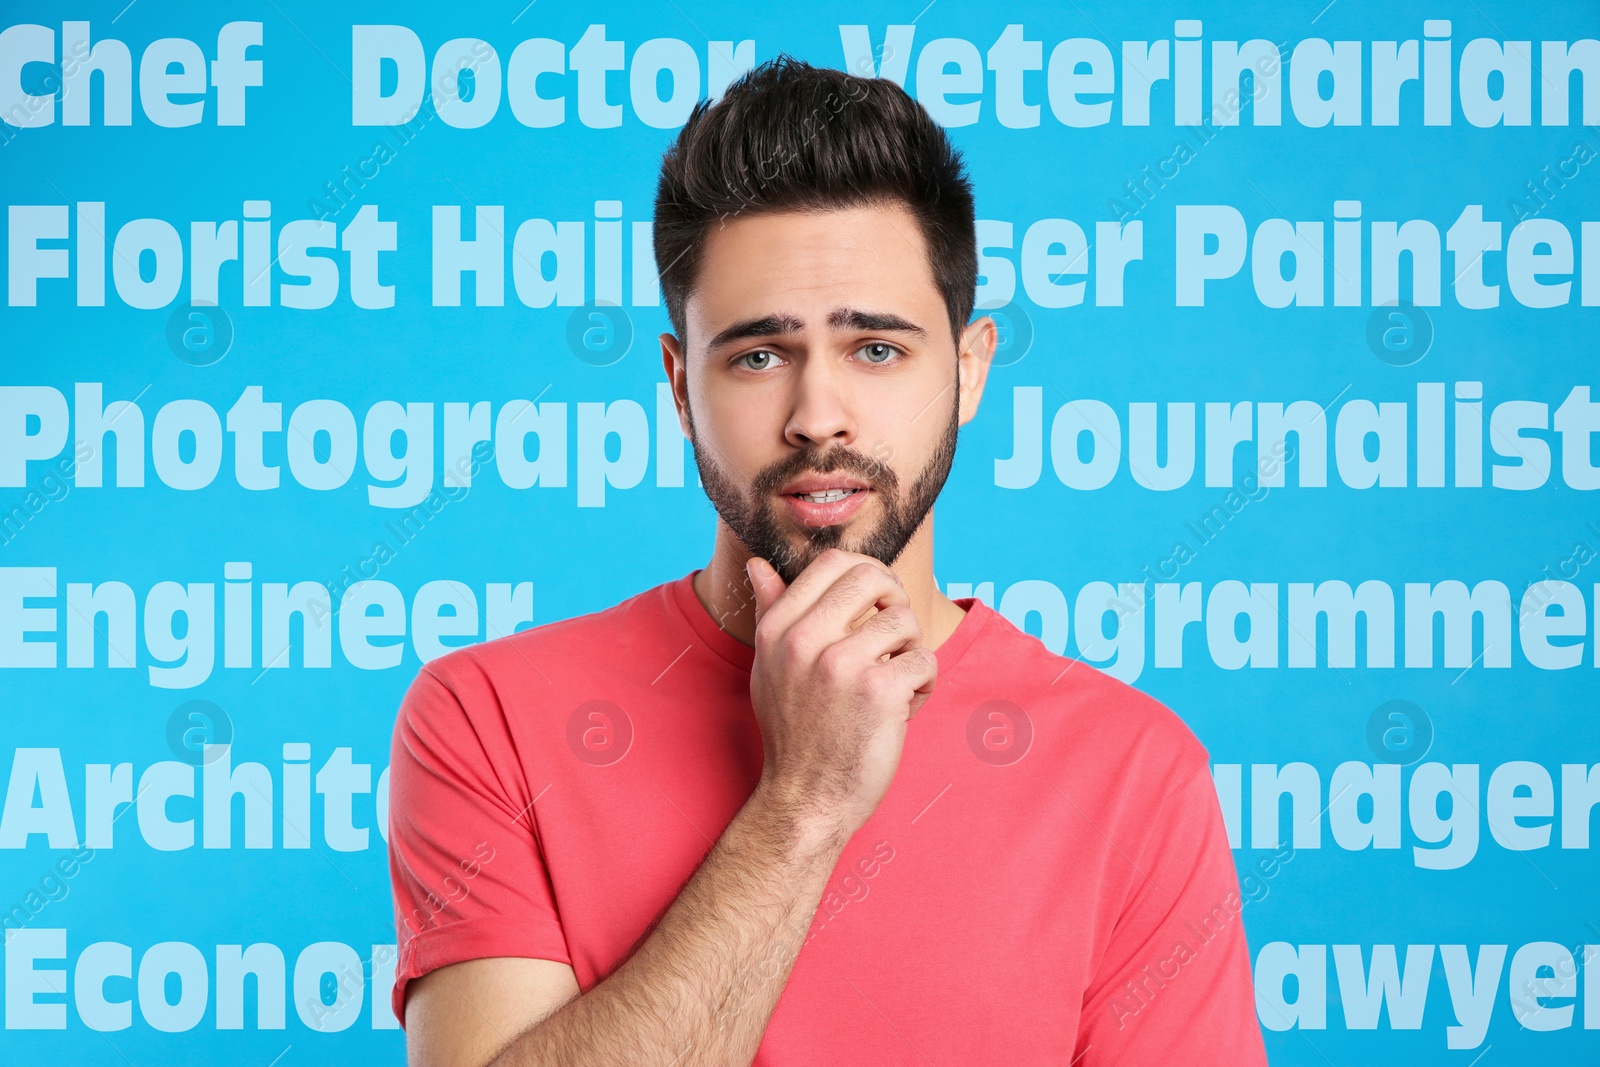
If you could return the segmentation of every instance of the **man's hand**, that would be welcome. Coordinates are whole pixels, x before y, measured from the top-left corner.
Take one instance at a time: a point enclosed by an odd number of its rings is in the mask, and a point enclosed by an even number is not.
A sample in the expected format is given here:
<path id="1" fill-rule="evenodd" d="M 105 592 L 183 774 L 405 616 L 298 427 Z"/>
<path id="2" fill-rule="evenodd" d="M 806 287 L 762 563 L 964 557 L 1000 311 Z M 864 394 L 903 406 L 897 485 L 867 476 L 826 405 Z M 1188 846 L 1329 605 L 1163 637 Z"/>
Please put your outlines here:
<path id="1" fill-rule="evenodd" d="M 756 638 L 751 680 L 752 703 L 764 741 L 765 763 L 758 789 L 793 809 L 811 833 L 823 838 L 848 839 L 877 809 L 897 770 L 908 723 L 933 692 L 937 671 L 936 655 L 922 644 L 920 626 L 904 589 L 892 571 L 874 557 L 829 548 L 787 586 L 767 561 L 756 556 L 746 565 L 756 595 Z"/>

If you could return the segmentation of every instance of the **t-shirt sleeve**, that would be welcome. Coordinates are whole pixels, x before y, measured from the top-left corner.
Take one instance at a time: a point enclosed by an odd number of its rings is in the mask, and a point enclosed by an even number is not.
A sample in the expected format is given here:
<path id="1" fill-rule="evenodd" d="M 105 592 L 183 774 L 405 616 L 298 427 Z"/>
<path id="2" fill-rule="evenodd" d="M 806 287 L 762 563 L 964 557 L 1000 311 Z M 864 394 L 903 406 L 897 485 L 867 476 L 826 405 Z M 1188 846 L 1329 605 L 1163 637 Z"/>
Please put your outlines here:
<path id="1" fill-rule="evenodd" d="M 539 841 L 531 790 L 517 764 L 515 746 L 493 687 L 481 673 L 447 684 L 424 665 L 401 702 L 391 745 L 388 846 L 398 951 L 391 1007 L 403 1026 L 406 987 L 410 981 L 436 968 L 470 959 L 490 957 L 528 957 L 571 963 Z"/>
<path id="2" fill-rule="evenodd" d="M 1250 959 L 1241 912 L 1244 903 L 1218 800 L 1208 767 L 1204 763 L 1162 800 L 1152 813 L 1145 843 L 1132 858 L 1132 882 L 1095 976 L 1085 994 L 1073 1067 L 1183 1063 L 1251 1067 L 1267 1063 L 1254 1001 Z"/>

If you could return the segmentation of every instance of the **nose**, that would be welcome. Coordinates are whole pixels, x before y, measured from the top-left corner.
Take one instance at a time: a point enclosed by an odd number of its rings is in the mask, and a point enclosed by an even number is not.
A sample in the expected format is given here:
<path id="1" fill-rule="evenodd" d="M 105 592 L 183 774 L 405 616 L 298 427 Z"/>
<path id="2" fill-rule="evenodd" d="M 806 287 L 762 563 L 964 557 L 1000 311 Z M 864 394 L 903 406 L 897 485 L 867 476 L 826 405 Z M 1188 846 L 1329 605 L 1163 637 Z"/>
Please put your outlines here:
<path id="1" fill-rule="evenodd" d="M 826 448 L 832 443 L 848 445 L 856 438 L 857 429 L 845 374 L 824 354 L 807 353 L 801 373 L 794 376 L 791 416 L 785 428 L 785 437 L 790 444 L 800 448 Z"/>

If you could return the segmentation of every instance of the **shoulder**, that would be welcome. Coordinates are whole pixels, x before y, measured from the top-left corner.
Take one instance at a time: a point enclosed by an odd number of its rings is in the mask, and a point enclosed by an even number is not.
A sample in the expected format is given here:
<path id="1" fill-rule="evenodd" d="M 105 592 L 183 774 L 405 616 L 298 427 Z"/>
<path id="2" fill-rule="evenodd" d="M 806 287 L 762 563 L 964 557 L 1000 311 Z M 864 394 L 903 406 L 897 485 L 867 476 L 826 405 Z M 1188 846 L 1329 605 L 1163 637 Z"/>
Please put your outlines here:
<path id="1" fill-rule="evenodd" d="M 534 626 L 528 629 L 457 648 L 424 664 L 420 670 L 452 688 L 499 682 L 550 684 L 603 667 L 608 663 L 626 662 L 638 645 L 657 642 L 671 606 L 669 583 L 647 589 L 605 608 Z"/>
<path id="2" fill-rule="evenodd" d="M 507 720 L 519 709 L 559 696 L 574 686 L 582 688 L 597 674 L 617 669 L 619 665 L 640 661 L 642 647 L 660 642 L 671 609 L 669 585 L 657 585 L 603 609 L 537 625 L 518 632 L 459 647 L 420 665 L 400 709 L 402 721 L 425 719 L 444 725 L 466 718 L 480 734 L 505 729 Z"/>
<path id="3" fill-rule="evenodd" d="M 1051 652 L 1040 639 L 1020 629 L 997 610 L 987 622 L 979 664 L 985 672 L 1008 681 L 1000 690 L 1044 731 L 1053 734 L 1058 748 L 1054 755 L 1081 774 L 1091 767 L 1106 768 L 1124 785 L 1135 780 L 1156 790 L 1163 782 L 1170 791 L 1209 767 L 1210 754 L 1186 721 L 1158 698 L 1083 660 Z"/>

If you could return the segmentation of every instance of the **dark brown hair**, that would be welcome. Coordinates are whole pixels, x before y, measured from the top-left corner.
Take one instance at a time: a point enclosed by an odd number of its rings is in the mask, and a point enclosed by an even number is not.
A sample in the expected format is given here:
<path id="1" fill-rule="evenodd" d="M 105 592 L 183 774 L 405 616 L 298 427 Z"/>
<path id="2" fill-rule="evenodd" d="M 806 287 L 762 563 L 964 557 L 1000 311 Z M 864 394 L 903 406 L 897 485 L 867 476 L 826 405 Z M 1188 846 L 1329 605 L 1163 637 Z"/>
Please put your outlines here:
<path id="1" fill-rule="evenodd" d="M 961 156 L 938 123 L 895 82 L 817 67 L 782 53 L 732 81 L 719 101 L 700 100 L 663 158 L 654 208 L 653 243 L 668 315 L 679 341 L 685 340 L 685 306 L 695 284 L 709 226 L 731 217 L 765 212 L 828 210 L 898 200 L 917 218 L 930 257 L 931 273 L 945 301 L 953 337 L 958 338 L 973 311 L 977 278 L 974 198 Z"/>

